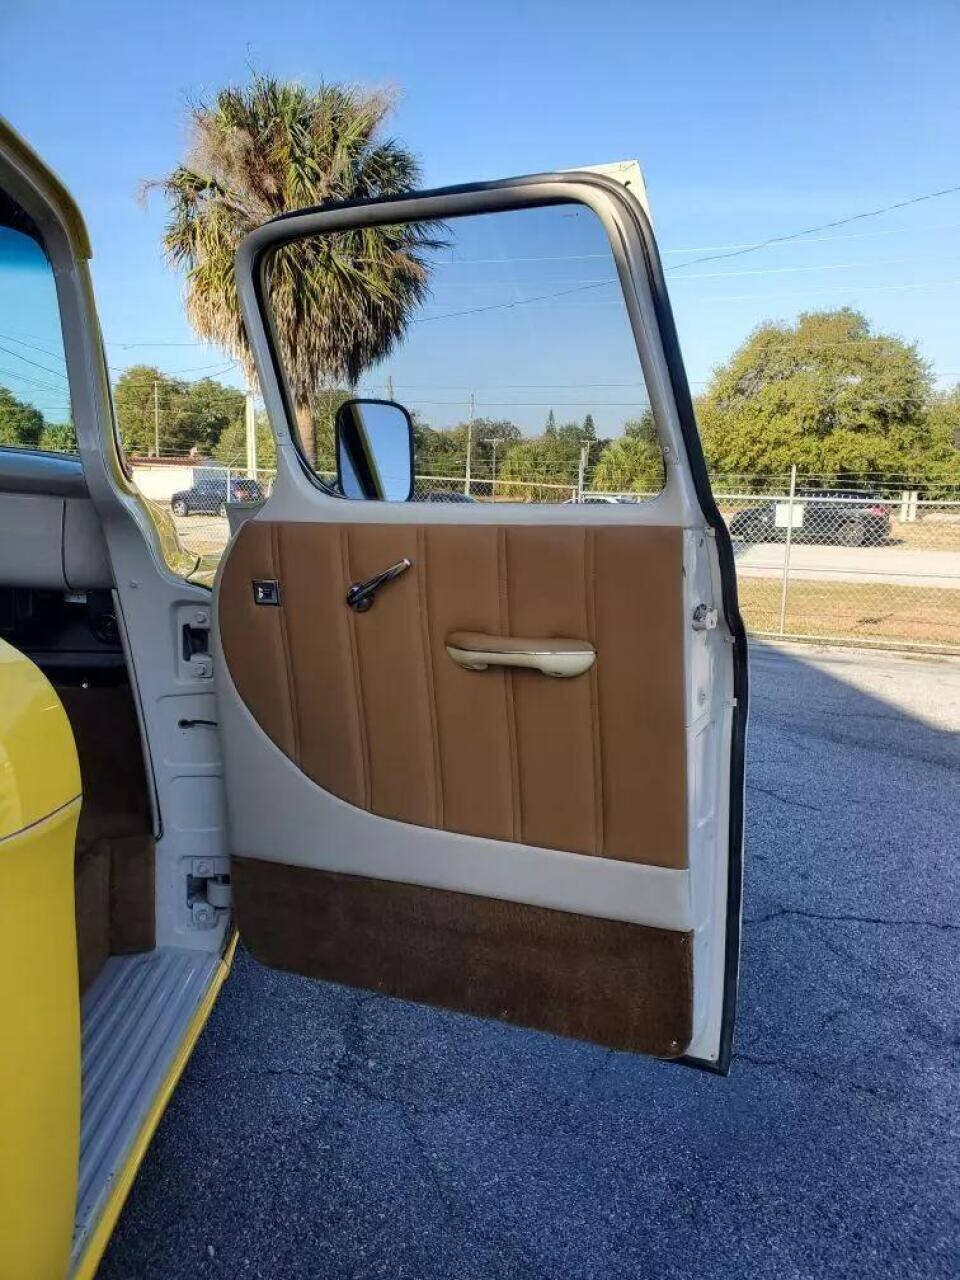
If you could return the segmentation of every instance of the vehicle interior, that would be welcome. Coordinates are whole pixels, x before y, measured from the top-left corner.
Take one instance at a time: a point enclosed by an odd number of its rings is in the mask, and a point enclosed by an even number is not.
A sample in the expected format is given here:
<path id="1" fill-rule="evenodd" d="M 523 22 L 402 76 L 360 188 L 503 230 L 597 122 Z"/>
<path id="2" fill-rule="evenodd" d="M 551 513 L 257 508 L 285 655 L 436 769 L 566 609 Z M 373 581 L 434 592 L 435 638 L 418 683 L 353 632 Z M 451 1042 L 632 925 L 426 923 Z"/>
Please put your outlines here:
<path id="1" fill-rule="evenodd" d="M 229 918 L 229 877 L 223 839 L 216 735 L 210 731 L 213 697 L 202 686 L 209 681 L 209 594 L 168 569 L 147 504 L 137 502 L 138 527 L 132 532 L 137 579 L 169 618 L 172 644 L 165 645 L 166 685 L 189 678 L 198 686 L 155 718 L 152 756 L 144 730 L 143 688 L 129 660 L 131 637 L 122 620 L 114 565 L 81 458 L 29 435 L 29 419 L 18 440 L 0 436 L 0 638 L 31 660 L 48 678 L 68 715 L 79 759 L 83 795 L 74 858 L 76 981 L 81 1013 L 82 1096 L 71 1269 L 78 1266 L 98 1232 L 133 1144 L 145 1135 L 158 1091 L 216 975 Z M 38 405 L 44 420 L 73 425 L 86 408 L 70 387 L 60 305 L 44 227 L 10 194 L 0 190 L 0 306 L 3 328 L 0 384 L 18 407 Z M 184 794 L 165 807 L 166 833 L 160 816 L 157 782 Z M 165 834 L 172 854 L 157 857 L 158 839 Z"/>
<path id="2" fill-rule="evenodd" d="M 157 947 L 155 827 L 141 728 L 115 607 L 112 577 L 99 522 L 85 493 L 81 466 L 76 458 L 0 451 L 0 637 L 33 661 L 51 682 L 69 718 L 79 758 L 83 795 L 76 840 L 74 876 L 77 969 L 82 1025 L 82 1107 L 75 1254 L 78 1258 L 133 1134 L 139 1128 L 158 1073 L 205 989 L 214 960 L 206 938 L 200 950 L 184 945 Z M 204 880 L 194 880 L 197 900 L 204 900 Z M 32 565 L 26 582 L 21 568 Z M 191 890 L 184 878 L 184 902 Z"/>

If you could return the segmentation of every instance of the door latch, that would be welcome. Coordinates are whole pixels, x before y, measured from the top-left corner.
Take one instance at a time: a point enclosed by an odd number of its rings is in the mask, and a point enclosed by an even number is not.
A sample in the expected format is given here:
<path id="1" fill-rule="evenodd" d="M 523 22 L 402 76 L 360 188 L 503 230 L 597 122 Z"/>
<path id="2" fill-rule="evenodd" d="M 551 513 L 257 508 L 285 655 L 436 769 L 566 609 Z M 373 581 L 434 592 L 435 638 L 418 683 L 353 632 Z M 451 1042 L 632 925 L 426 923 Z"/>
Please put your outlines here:
<path id="1" fill-rule="evenodd" d="M 346 603 L 357 612 L 365 612 L 372 607 L 377 591 L 383 586 L 397 578 L 412 566 L 412 561 L 405 557 L 380 573 L 368 579 L 352 584 L 345 597 Z"/>

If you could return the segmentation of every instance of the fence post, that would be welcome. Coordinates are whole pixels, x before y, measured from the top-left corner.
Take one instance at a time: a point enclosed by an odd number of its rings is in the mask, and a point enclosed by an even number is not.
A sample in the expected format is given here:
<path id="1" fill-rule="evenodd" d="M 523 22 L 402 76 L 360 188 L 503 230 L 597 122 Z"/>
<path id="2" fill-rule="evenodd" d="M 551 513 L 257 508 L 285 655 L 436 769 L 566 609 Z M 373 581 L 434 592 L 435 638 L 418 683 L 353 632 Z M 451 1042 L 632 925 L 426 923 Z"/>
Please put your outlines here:
<path id="1" fill-rule="evenodd" d="M 588 455 L 588 446 L 582 445 L 580 451 L 576 497 L 578 502 L 582 503 L 583 499 L 585 475 L 586 464 Z"/>
<path id="2" fill-rule="evenodd" d="M 794 520 L 794 504 L 796 488 L 796 467 L 794 463 L 791 468 L 784 561 L 782 578 L 779 623 L 779 633 L 782 637 L 785 633 L 785 623 L 793 524 Z"/>
<path id="3" fill-rule="evenodd" d="M 246 464 L 247 476 L 256 480 L 258 463 L 257 454 L 256 429 L 254 395 L 252 390 L 248 389 L 245 395 L 244 419 L 245 423 Z"/>

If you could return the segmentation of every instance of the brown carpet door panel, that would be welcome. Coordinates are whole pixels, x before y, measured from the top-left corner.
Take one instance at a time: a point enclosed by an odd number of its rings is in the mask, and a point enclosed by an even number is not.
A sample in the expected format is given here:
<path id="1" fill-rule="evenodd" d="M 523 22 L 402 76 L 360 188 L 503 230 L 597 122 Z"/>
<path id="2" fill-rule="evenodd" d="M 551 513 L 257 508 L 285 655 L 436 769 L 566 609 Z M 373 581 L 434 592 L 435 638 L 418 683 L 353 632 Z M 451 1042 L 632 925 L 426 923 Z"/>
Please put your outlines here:
<path id="1" fill-rule="evenodd" d="M 408 824 L 679 871 L 687 866 L 681 530 L 643 526 L 615 527 L 277 523 L 256 520 L 244 525 L 230 551 L 219 588 L 219 636 L 233 685 L 264 733 L 311 781 L 350 804 Z M 236 910 L 243 940 L 266 964 L 636 1051 L 677 1057 L 690 1040 L 692 1013 L 691 934 L 257 858 L 237 858 L 234 873 Z M 587 642 L 597 653 L 590 671 L 568 680 L 510 667 L 466 670 L 446 652 L 446 637 L 458 632 Z M 367 613 L 346 607 L 347 588 L 405 557 L 412 566 L 380 593 Z M 259 604 L 253 582 L 278 582 L 279 604 Z"/>
<path id="2" fill-rule="evenodd" d="M 249 859 L 234 859 L 234 887 L 241 937 L 255 956 L 267 965 L 393 996 L 521 1025 L 625 1050 L 672 1058 L 681 1055 L 690 1041 L 692 1013 L 692 937 L 688 934 L 453 892 Z"/>

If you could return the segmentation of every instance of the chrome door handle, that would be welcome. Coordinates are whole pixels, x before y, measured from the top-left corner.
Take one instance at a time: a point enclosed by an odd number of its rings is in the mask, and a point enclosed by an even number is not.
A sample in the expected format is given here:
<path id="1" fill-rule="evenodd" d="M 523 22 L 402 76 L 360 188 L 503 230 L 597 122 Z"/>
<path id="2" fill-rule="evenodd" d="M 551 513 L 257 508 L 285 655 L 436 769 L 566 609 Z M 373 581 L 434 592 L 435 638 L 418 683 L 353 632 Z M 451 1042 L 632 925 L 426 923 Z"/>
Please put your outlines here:
<path id="1" fill-rule="evenodd" d="M 490 667 L 514 667 L 532 669 L 557 678 L 569 678 L 583 674 L 592 667 L 596 659 L 596 650 L 588 641 L 564 638 L 549 638 L 535 639 L 495 636 L 471 632 L 453 632 L 446 638 L 445 645 L 448 655 L 459 665 L 470 670 L 482 671 Z"/>
<path id="2" fill-rule="evenodd" d="M 381 587 L 397 578 L 412 566 L 412 561 L 405 557 L 380 573 L 368 579 L 352 584 L 345 597 L 346 603 L 357 612 L 365 612 L 372 607 L 376 593 Z"/>

